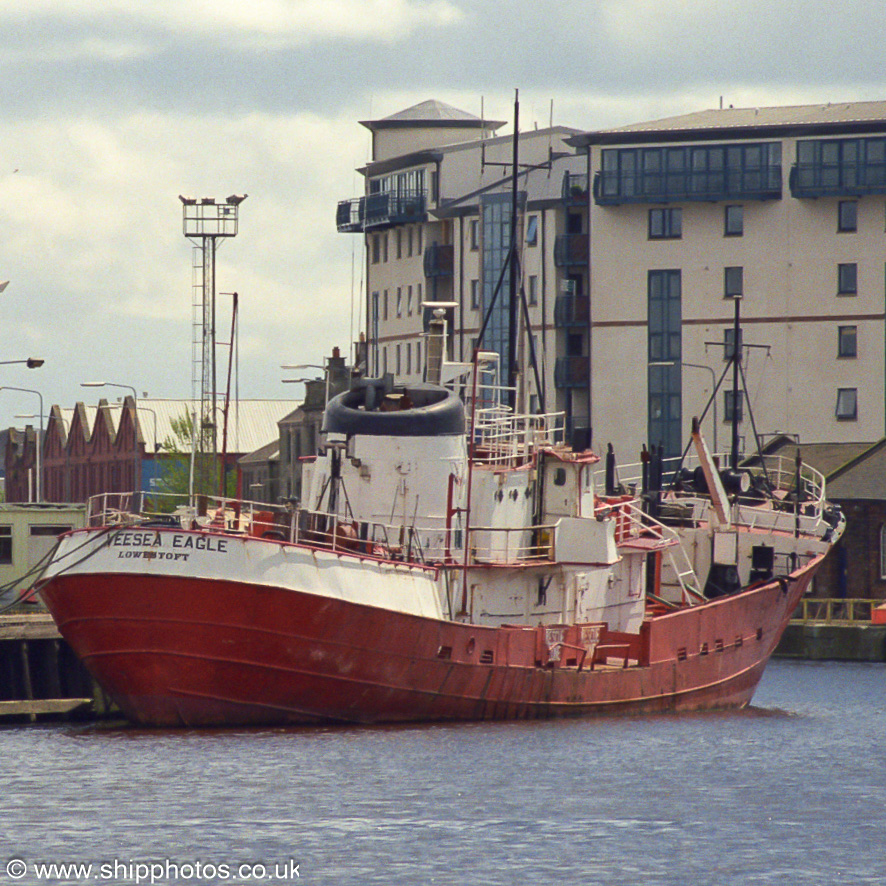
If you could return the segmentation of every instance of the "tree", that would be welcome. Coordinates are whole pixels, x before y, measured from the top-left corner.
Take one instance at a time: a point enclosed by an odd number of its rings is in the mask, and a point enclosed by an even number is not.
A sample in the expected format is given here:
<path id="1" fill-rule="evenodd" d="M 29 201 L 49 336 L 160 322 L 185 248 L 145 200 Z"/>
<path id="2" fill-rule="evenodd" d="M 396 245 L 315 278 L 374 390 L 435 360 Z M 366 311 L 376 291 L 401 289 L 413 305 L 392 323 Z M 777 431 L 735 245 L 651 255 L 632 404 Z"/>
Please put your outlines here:
<path id="1" fill-rule="evenodd" d="M 164 440 L 160 447 L 162 454 L 160 476 L 157 483 L 157 490 L 165 495 L 187 496 L 189 492 L 191 472 L 191 455 L 195 444 L 193 417 L 187 413 L 171 420 L 172 435 Z M 210 451 L 201 451 L 199 446 L 194 458 L 194 475 L 193 490 L 195 494 L 218 495 L 221 459 Z M 237 478 L 235 473 L 229 473 L 226 478 L 226 497 L 236 497 Z M 204 440 L 203 450 L 209 449 L 210 440 Z M 204 432 L 205 438 L 211 436 Z"/>

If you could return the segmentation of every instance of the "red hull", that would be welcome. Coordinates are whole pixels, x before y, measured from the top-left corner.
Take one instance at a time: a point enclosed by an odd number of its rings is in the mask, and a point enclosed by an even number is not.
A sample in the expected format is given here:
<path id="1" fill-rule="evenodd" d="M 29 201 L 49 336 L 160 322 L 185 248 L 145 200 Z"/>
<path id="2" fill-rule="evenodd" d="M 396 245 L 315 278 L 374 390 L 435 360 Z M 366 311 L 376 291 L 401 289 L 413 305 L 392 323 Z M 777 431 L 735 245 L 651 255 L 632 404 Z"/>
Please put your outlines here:
<path id="1" fill-rule="evenodd" d="M 536 629 L 486 627 L 435 620 L 279 588 L 224 581 L 110 574 L 57 576 L 41 592 L 64 637 L 99 682 L 131 720 L 141 724 L 203 726 L 289 723 L 509 719 L 734 708 L 747 705 L 789 618 L 822 559 L 817 557 L 787 583 L 770 585 L 650 619 L 636 644 L 638 664 L 622 667 L 540 666 Z"/>

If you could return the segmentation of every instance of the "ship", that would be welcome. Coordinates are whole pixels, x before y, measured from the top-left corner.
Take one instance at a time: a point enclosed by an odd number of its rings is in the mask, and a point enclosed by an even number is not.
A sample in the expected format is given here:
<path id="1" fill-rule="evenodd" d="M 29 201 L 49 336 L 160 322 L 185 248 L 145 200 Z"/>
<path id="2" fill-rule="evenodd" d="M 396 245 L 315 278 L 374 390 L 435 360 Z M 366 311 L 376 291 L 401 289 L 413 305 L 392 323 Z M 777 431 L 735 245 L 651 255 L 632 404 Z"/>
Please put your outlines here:
<path id="1" fill-rule="evenodd" d="M 360 377 L 327 404 L 322 444 L 305 465 L 301 500 L 274 505 L 198 495 L 172 507 L 155 494 L 103 495 L 89 501 L 87 527 L 64 534 L 36 586 L 63 638 L 129 720 L 150 727 L 200 727 L 501 720 L 736 709 L 747 706 L 792 614 L 845 525 L 841 512 L 828 503 L 823 476 L 797 458 L 751 458 L 725 467 L 708 450 L 697 420 L 681 463 L 665 465 L 660 452 L 645 452 L 635 469 L 618 465 L 611 448 L 600 458 L 581 438 L 569 440 L 560 415 L 519 414 L 487 381 L 495 356 L 478 352 L 471 364 L 439 364 L 426 383 L 398 386 L 391 377 Z"/>

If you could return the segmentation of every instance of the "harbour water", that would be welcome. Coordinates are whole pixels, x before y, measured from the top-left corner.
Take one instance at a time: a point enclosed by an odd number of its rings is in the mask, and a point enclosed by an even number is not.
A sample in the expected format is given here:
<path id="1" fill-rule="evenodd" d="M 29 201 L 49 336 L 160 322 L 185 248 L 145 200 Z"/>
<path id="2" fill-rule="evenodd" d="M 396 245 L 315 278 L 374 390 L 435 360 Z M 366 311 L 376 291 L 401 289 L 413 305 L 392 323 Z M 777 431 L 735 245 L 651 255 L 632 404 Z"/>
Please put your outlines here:
<path id="1" fill-rule="evenodd" d="M 886 873 L 886 665 L 775 661 L 768 668 L 750 710 L 702 715 L 517 723 L 218 731 L 148 731 L 125 727 L 70 725 L 4 728 L 0 733 L 2 753 L 0 886 L 9 883 L 163 883 L 216 884 L 298 883 L 349 886 L 360 884 L 622 884 L 833 886 L 883 883 Z M 40 866 L 84 864 L 79 870 Z"/>

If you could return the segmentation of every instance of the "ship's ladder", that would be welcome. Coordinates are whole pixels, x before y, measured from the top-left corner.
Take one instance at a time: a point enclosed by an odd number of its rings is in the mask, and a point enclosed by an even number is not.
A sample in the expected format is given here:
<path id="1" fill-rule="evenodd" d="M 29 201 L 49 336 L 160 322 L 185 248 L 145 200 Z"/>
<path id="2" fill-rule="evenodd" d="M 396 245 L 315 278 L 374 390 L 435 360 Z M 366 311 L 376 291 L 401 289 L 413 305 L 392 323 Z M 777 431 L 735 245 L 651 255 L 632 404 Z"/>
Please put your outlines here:
<path id="1" fill-rule="evenodd" d="M 675 530 L 642 511 L 633 500 L 614 502 L 616 525 L 616 542 L 619 546 L 638 550 L 659 551 L 667 557 L 666 561 L 674 578 L 668 585 L 672 587 L 679 587 L 683 602 L 692 605 L 706 601 L 698 577 L 682 540 Z"/>
<path id="2" fill-rule="evenodd" d="M 702 591 L 697 574 L 694 569 L 684 546 L 678 539 L 678 543 L 666 549 L 669 564 L 678 584 L 679 584 L 684 602 L 693 605 L 706 601 Z"/>

